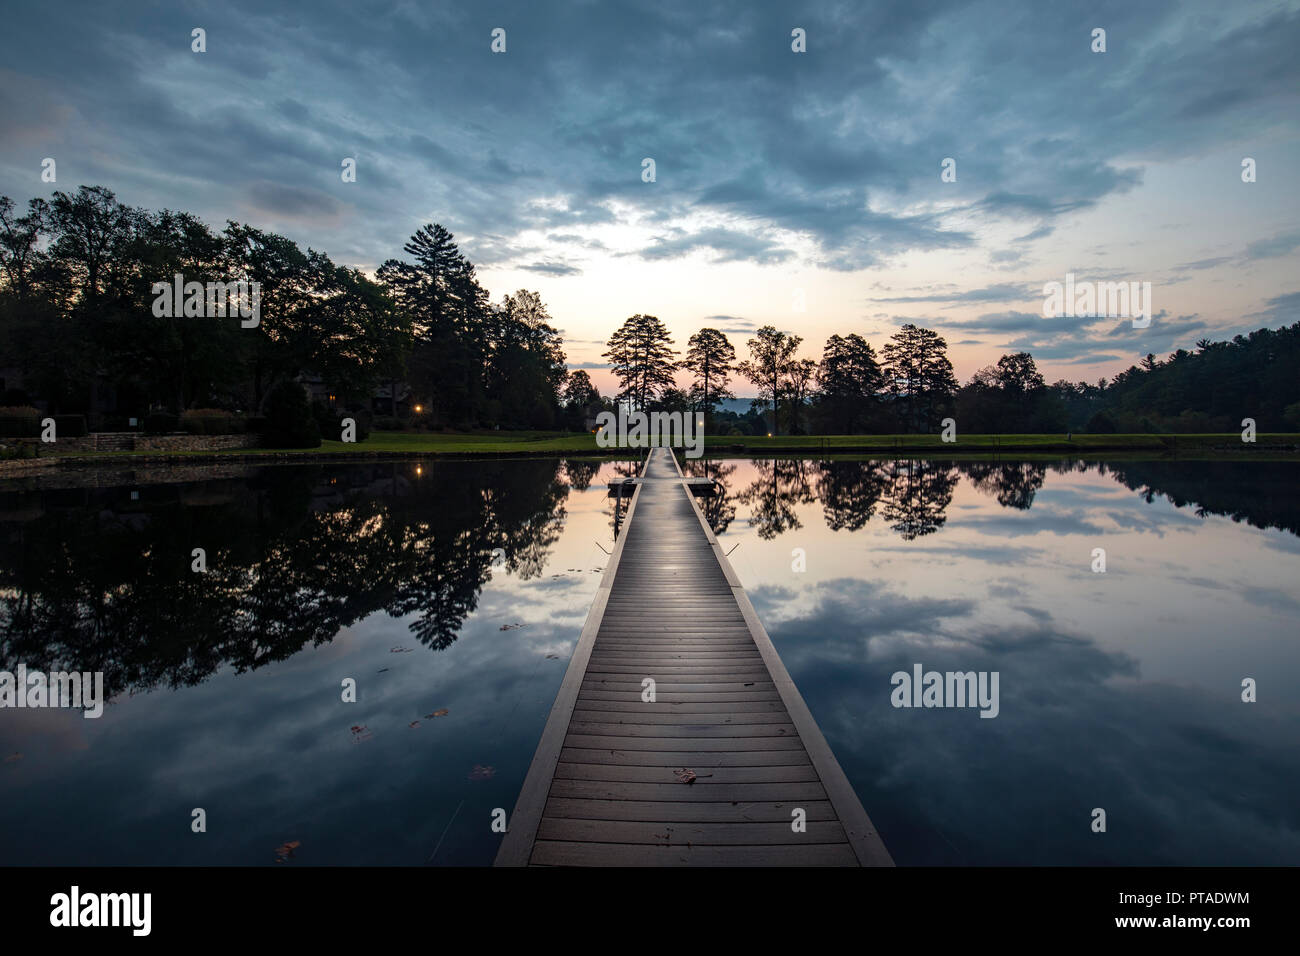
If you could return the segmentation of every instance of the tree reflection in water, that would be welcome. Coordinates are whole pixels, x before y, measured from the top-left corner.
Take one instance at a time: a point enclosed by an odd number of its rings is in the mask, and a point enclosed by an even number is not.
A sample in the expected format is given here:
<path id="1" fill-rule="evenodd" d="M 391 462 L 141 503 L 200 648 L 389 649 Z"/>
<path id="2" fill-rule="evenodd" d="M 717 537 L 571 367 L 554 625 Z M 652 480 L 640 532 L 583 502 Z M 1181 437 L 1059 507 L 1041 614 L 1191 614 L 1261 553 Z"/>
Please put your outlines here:
<path id="1" fill-rule="evenodd" d="M 307 645 L 330 642 L 341 629 L 378 612 L 409 618 L 412 634 L 432 650 L 449 647 L 476 606 L 498 548 L 510 573 L 526 580 L 540 576 L 565 521 L 568 489 L 589 489 L 601 466 L 595 461 L 518 459 L 469 463 L 385 464 L 260 468 L 238 478 L 142 486 L 133 500 L 130 486 L 0 491 L 0 669 L 104 671 L 108 694 L 198 683 L 228 664 L 241 671 L 286 659 Z M 1175 506 L 1300 535 L 1300 501 L 1295 494 L 1297 465 L 1291 462 L 1065 461 L 1056 463 L 832 460 L 701 461 L 684 460 L 685 474 L 717 479 L 719 494 L 697 499 L 715 533 L 727 531 L 741 503 L 749 507 L 752 528 L 764 540 L 801 528 L 798 508 L 817 501 L 830 530 L 857 531 L 876 518 L 907 541 L 940 529 L 961 475 L 1005 508 L 1029 510 L 1047 474 L 1097 470 L 1151 500 L 1163 495 Z M 193 548 L 205 549 L 207 573 L 192 572 Z M 639 462 L 625 461 L 610 469 L 618 475 L 637 474 Z M 747 468 L 754 475 L 738 493 L 732 487 Z"/>
<path id="2" fill-rule="evenodd" d="M 390 464 L 265 468 L 245 480 L 145 486 L 134 501 L 126 487 L 8 493 L 0 497 L 0 659 L 6 667 L 22 662 L 34 669 L 103 671 L 109 694 L 198 683 L 227 663 L 242 671 L 287 658 L 308 644 L 326 643 L 343 628 L 379 611 L 414 618 L 408 626 L 420 642 L 437 650 L 451 645 L 489 577 L 495 549 L 502 549 L 509 572 L 527 580 L 540 574 L 564 521 L 568 486 L 559 479 L 557 461 L 527 459 L 462 465 Z M 207 573 L 192 572 L 192 548 L 205 549 Z"/>

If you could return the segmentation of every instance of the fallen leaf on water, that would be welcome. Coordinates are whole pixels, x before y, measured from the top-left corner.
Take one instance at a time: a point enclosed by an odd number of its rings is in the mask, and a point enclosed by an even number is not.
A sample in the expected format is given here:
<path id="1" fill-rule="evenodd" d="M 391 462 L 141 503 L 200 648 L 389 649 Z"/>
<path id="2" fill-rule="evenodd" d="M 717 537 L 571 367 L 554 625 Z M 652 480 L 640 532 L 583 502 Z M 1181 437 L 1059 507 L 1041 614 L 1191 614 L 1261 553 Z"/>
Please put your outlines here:
<path id="1" fill-rule="evenodd" d="M 389 668 L 383 668 L 376 672 L 379 673 L 383 673 L 389 670 Z"/>
<path id="2" fill-rule="evenodd" d="M 411 722 L 408 726 L 413 729 L 420 727 L 420 722 L 417 720 Z"/>
<path id="3" fill-rule="evenodd" d="M 296 849 L 301 845 L 301 841 L 289 841 L 274 849 L 277 858 L 274 862 L 283 863 L 293 856 Z"/>
<path id="4" fill-rule="evenodd" d="M 398 646 L 390 649 L 390 653 L 400 653 L 411 652 L 415 649 Z"/>
<path id="5" fill-rule="evenodd" d="M 426 715 L 426 719 L 433 717 L 446 716 L 450 711 L 446 708 L 435 710 L 435 711 L 428 715 Z"/>
<path id="6" fill-rule="evenodd" d="M 5 758 L 5 763 L 11 763 L 16 762 L 23 759 L 23 753 L 15 752 Z"/>
<path id="7" fill-rule="evenodd" d="M 353 742 L 359 742 L 370 739 L 374 736 L 365 725 L 353 725 L 350 729 L 353 736 Z"/>
<path id="8" fill-rule="evenodd" d="M 522 623 L 514 623 L 510 624 L 503 625 L 498 629 L 501 631 L 507 631 L 524 627 L 526 625 Z"/>
<path id="9" fill-rule="evenodd" d="M 546 655 L 546 659 L 558 659 L 559 654 L 551 653 Z"/>
<path id="10" fill-rule="evenodd" d="M 475 765 L 468 778 L 471 780 L 486 779 L 490 778 L 495 775 L 495 770 L 492 766 Z"/>

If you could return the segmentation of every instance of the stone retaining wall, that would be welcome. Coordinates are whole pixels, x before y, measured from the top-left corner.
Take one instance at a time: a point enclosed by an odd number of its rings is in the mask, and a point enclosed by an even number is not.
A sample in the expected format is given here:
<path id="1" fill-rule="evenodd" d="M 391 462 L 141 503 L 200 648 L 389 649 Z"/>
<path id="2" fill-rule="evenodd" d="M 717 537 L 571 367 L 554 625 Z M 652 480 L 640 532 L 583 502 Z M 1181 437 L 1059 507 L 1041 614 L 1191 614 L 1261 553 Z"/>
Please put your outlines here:
<path id="1" fill-rule="evenodd" d="M 97 433 L 75 438 L 62 438 L 51 444 L 42 443 L 39 439 L 0 438 L 0 448 L 7 450 L 12 445 L 34 445 L 40 458 L 0 458 L 0 477 L 12 477 L 40 473 L 66 459 L 69 453 L 118 451 L 183 452 L 214 452 L 257 447 L 257 436 L 253 434 L 215 435 L 193 435 L 186 433 L 176 433 L 164 435 L 147 435 L 130 432 Z"/>
<path id="2" fill-rule="evenodd" d="M 82 437 L 58 439 L 53 445 L 40 445 L 41 454 L 71 452 L 134 451 L 138 450 L 171 452 L 190 451 L 212 451 L 256 447 L 258 436 L 250 434 L 218 435 L 196 435 L 185 433 L 174 433 L 162 435 L 149 435 L 132 432 L 98 432 Z"/>

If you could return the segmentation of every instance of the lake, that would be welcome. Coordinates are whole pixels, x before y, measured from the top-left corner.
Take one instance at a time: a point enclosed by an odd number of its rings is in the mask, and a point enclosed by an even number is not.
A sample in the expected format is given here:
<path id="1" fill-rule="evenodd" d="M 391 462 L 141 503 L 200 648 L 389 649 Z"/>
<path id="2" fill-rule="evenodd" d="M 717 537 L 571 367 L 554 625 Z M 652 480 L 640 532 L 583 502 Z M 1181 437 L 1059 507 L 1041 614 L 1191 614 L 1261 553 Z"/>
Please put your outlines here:
<path id="1" fill-rule="evenodd" d="M 607 481 L 634 472 L 635 463 L 522 459 L 67 473 L 0 483 L 0 669 L 102 671 L 111 702 L 98 720 L 67 709 L 0 709 L 0 864 L 488 865 L 495 854 L 494 810 L 511 811 L 615 538 Z M 1300 463 L 1141 461 L 1094 463 L 808 460 L 686 462 L 688 472 L 718 477 L 726 493 L 700 501 L 807 704 L 899 864 L 1293 864 L 1300 856 L 1300 498 Z M 996 719 L 969 708 L 895 708 L 890 676 L 914 669 L 998 673 L 1000 698 Z M 1106 832 L 1092 832 L 1095 809 L 1105 810 Z M 203 809 L 207 832 L 192 831 L 194 809 Z M 1242 701 L 1244 679 L 1254 680 L 1256 702 Z"/>

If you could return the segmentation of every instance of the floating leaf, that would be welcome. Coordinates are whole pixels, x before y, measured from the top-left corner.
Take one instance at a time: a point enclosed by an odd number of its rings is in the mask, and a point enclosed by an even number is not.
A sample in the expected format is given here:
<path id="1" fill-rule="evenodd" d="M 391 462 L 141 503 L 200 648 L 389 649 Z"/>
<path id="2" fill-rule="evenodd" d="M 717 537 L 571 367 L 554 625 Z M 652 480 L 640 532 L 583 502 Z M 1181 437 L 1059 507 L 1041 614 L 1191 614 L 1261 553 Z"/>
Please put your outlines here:
<path id="1" fill-rule="evenodd" d="M 5 758 L 4 763 L 13 763 L 23 759 L 23 754 L 19 752 L 15 752 Z"/>
<path id="2" fill-rule="evenodd" d="M 507 631 L 524 627 L 526 625 L 522 623 L 514 623 L 510 624 L 503 625 L 498 629 L 501 631 Z"/>
<path id="3" fill-rule="evenodd" d="M 296 849 L 301 845 L 301 841 L 289 841 L 277 847 L 273 852 L 277 855 L 276 863 L 283 863 L 293 856 Z"/>
<path id="4" fill-rule="evenodd" d="M 352 738 L 354 742 L 358 743 L 365 740 L 372 739 L 373 735 L 365 725 L 353 725 L 350 729 L 353 736 Z"/>
<path id="5" fill-rule="evenodd" d="M 449 711 L 446 707 L 435 711 L 430 714 L 425 715 L 425 719 L 430 719 L 436 717 L 448 715 Z"/>
<path id="6" fill-rule="evenodd" d="M 400 646 L 396 647 L 390 648 L 390 653 L 404 653 L 411 652 L 415 649 Z"/>
<path id="7" fill-rule="evenodd" d="M 420 721 L 416 720 L 409 723 L 408 727 L 412 729 L 418 728 L 420 725 Z"/>
<path id="8" fill-rule="evenodd" d="M 559 654 L 552 653 L 546 654 L 546 659 L 558 659 Z"/>
<path id="9" fill-rule="evenodd" d="M 490 766 L 476 765 L 467 778 L 471 780 L 489 779 L 495 775 L 495 769 Z"/>
<path id="10" fill-rule="evenodd" d="M 389 670 L 389 668 L 385 667 L 387 668 L 380 669 L 377 673 L 383 673 Z"/>

